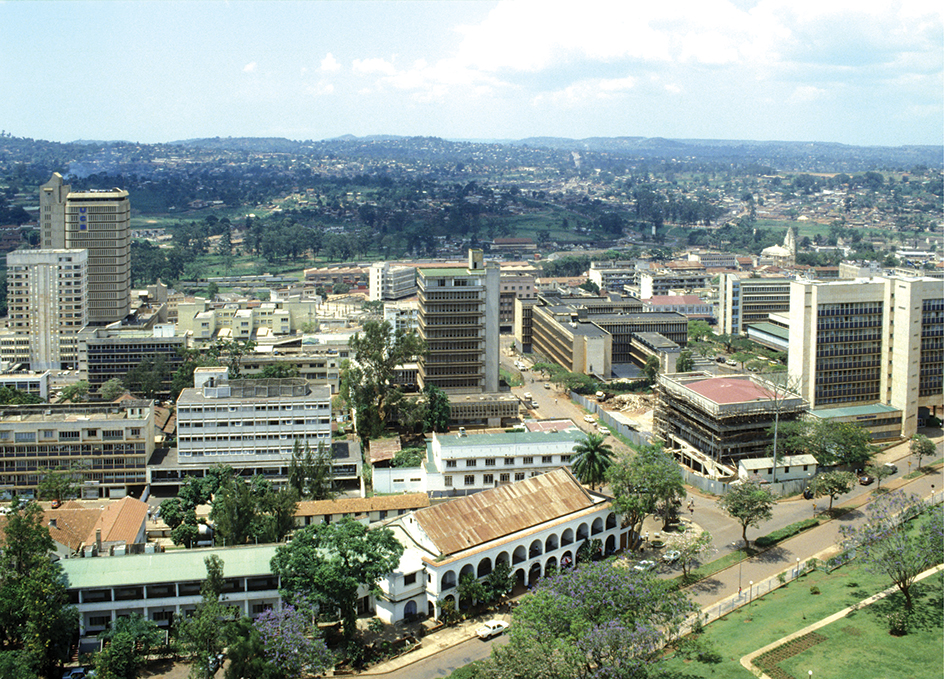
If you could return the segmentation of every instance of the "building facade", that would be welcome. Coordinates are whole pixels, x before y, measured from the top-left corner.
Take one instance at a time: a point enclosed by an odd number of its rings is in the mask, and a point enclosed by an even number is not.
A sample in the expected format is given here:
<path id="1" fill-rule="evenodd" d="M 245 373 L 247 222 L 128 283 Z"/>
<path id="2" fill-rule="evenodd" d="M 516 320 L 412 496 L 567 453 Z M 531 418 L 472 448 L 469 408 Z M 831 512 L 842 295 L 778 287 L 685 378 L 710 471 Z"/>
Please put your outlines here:
<path id="1" fill-rule="evenodd" d="M 944 293 L 940 279 L 878 277 L 868 280 L 822 282 L 796 281 L 791 285 L 789 374 L 800 386 L 802 396 L 809 401 L 811 409 L 883 404 L 902 411 L 901 437 L 914 435 L 924 414 L 940 415 L 944 399 Z"/>
<path id="2" fill-rule="evenodd" d="M 449 394 L 493 393 L 498 391 L 499 375 L 499 268 L 493 264 L 485 265 L 482 250 L 469 250 L 467 268 L 426 268 L 418 270 L 418 334 L 426 342 L 428 353 L 418 363 L 418 380 L 421 389 L 431 383 Z"/>
<path id="3" fill-rule="evenodd" d="M 409 266 L 395 265 L 385 262 L 377 262 L 372 265 L 369 271 L 369 300 L 374 301 L 382 301 L 397 300 L 416 295 L 416 268 Z"/>
<path id="4" fill-rule="evenodd" d="M 11 252 L 7 256 L 8 327 L 13 335 L 14 361 L 28 361 L 31 370 L 39 371 L 75 368 L 78 362 L 78 334 L 88 321 L 88 250 L 44 249 Z M 28 338 L 27 344 L 14 340 Z M 23 355 L 22 348 L 28 348 L 28 354 Z"/>
<path id="5" fill-rule="evenodd" d="M 44 474 L 57 468 L 72 469 L 82 478 L 82 497 L 121 497 L 145 486 L 145 467 L 154 449 L 154 410 L 152 401 L 126 400 L 117 403 L 101 404 L 44 404 L 0 407 L 0 487 L 15 494 L 31 495 Z"/>
<path id="6" fill-rule="evenodd" d="M 722 274 L 719 281 L 718 304 L 719 329 L 722 333 L 734 335 L 747 334 L 747 325 L 766 322 L 771 313 L 784 313 L 790 310 L 790 287 L 792 278 L 766 278 L 744 277 L 738 274 Z"/>
<path id="7" fill-rule="evenodd" d="M 188 347 L 186 337 L 176 336 L 173 325 L 158 325 L 148 330 L 114 324 L 106 327 L 90 327 L 79 336 L 79 368 L 87 377 L 90 393 L 96 393 L 103 384 L 111 379 L 121 379 L 145 360 L 150 360 L 155 368 L 160 370 L 160 383 L 153 395 L 154 398 L 164 400 L 169 398 L 172 392 L 173 375 L 184 362 L 182 351 Z"/>

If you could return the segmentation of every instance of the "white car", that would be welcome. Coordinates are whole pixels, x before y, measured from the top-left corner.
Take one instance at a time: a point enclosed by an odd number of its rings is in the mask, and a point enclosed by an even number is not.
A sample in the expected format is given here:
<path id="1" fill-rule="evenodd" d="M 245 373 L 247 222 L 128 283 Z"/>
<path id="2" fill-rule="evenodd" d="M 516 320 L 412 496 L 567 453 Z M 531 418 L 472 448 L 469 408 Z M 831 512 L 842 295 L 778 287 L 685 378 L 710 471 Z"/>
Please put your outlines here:
<path id="1" fill-rule="evenodd" d="M 476 635 L 481 639 L 486 639 L 503 634 L 509 626 L 509 623 L 501 620 L 491 620 L 484 623 L 481 627 L 476 630 Z"/>
<path id="2" fill-rule="evenodd" d="M 649 560 L 643 560 L 636 564 L 633 568 L 638 571 L 642 572 L 646 572 L 653 571 L 657 568 L 657 564 L 653 561 Z"/>
<path id="3" fill-rule="evenodd" d="M 603 435 L 603 436 L 607 436 L 611 433 L 609 429 L 610 428 L 608 428 L 604 426 L 598 426 L 597 428 L 599 433 Z"/>
<path id="4" fill-rule="evenodd" d="M 594 418 L 590 415 L 585 415 L 583 419 L 584 419 L 585 422 L 590 423 L 594 423 Z"/>
<path id="5" fill-rule="evenodd" d="M 663 554 L 662 559 L 665 563 L 672 563 L 679 559 L 681 555 L 678 550 L 669 550 Z"/>
<path id="6" fill-rule="evenodd" d="M 530 392 L 526 392 L 525 394 L 524 392 L 524 400 L 527 401 L 531 401 L 532 399 L 533 398 L 531 393 Z"/>

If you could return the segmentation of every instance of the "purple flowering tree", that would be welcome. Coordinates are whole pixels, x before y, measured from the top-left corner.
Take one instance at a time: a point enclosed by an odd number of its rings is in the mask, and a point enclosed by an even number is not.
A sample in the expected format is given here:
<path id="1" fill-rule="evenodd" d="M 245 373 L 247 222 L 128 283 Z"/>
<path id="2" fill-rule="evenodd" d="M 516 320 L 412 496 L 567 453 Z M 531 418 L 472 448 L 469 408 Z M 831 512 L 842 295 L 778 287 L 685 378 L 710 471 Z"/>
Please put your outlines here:
<path id="1" fill-rule="evenodd" d="M 894 492 L 879 497 L 867 508 L 867 521 L 861 526 L 840 526 L 845 548 L 854 548 L 869 570 L 886 575 L 899 589 L 905 597 L 905 606 L 909 611 L 913 606 L 911 588 L 918 574 L 944 561 L 944 513 L 940 506 L 930 507 L 915 495 L 906 495 L 902 492 Z M 912 525 L 913 518 L 917 525 Z"/>
<path id="2" fill-rule="evenodd" d="M 541 580 L 516 610 L 508 645 L 494 648 L 483 676 L 498 679 L 517 677 L 537 677 L 577 679 L 603 679 L 645 675 L 647 667 L 659 661 L 658 649 L 667 641 L 676 637 L 681 624 L 694 607 L 685 594 L 671 589 L 664 583 L 648 574 L 608 561 L 583 564 L 572 570 L 565 570 Z"/>
<path id="3" fill-rule="evenodd" d="M 267 663 L 279 669 L 282 678 L 291 679 L 307 674 L 320 674 L 333 664 L 334 658 L 322 639 L 317 634 L 317 630 L 313 628 L 311 613 L 286 604 L 281 610 L 269 609 L 256 618 L 254 625 L 261 638 Z"/>

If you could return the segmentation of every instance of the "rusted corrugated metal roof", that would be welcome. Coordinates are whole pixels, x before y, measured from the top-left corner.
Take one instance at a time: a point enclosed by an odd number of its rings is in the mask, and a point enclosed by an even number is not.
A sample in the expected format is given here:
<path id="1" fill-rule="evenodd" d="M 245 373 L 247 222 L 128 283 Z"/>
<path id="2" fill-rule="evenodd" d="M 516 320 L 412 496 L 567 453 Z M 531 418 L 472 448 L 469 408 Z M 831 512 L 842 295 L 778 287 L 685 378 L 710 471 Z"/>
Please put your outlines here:
<path id="1" fill-rule="evenodd" d="M 519 482 L 482 492 L 417 511 L 413 516 L 443 556 L 449 555 L 593 506 L 593 500 L 567 469 L 560 469 Z"/>
<path id="2" fill-rule="evenodd" d="M 399 495 L 379 496 L 368 498 L 339 498 L 334 500 L 306 501 L 299 502 L 294 516 L 316 516 L 346 514 L 360 514 L 373 511 L 387 511 L 405 509 L 409 510 L 429 507 L 429 499 L 426 493 L 411 493 Z"/>

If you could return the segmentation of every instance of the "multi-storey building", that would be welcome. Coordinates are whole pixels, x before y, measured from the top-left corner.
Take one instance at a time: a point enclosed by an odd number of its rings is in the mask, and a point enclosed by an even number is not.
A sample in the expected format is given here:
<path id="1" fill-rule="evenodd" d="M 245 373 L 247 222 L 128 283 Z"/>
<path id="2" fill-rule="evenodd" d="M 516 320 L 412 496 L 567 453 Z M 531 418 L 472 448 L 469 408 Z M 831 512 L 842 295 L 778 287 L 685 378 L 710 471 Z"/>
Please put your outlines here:
<path id="1" fill-rule="evenodd" d="M 468 268 L 424 268 L 418 270 L 419 305 L 418 314 L 418 334 L 427 343 L 428 354 L 419 361 L 418 374 L 420 388 L 432 384 L 451 394 L 493 393 L 498 391 L 499 329 L 499 268 L 491 263 L 486 268 L 481 250 L 469 250 Z"/>
<path id="2" fill-rule="evenodd" d="M 622 292 L 625 287 L 637 285 L 641 272 L 634 261 L 593 261 L 588 272 L 588 279 L 595 284 L 601 291 Z"/>
<path id="3" fill-rule="evenodd" d="M 100 404 L 47 404 L 4 406 L 0 410 L 0 486 L 15 493 L 31 493 L 45 473 L 56 468 L 71 468 L 85 481 L 82 490 L 83 497 L 121 497 L 143 488 L 145 481 L 145 466 L 154 449 L 154 421 L 153 402 L 142 400 L 126 400 L 118 403 Z"/>
<path id="4" fill-rule="evenodd" d="M 711 268 L 730 268 L 732 269 L 737 267 L 737 258 L 734 253 L 702 251 L 688 253 L 688 260 L 691 262 L 696 262 L 706 269 Z"/>
<path id="5" fill-rule="evenodd" d="M 157 369 L 163 366 L 160 386 L 152 396 L 157 399 L 167 399 L 171 396 L 173 375 L 184 362 L 182 351 L 188 347 L 187 337 L 176 335 L 174 326 L 164 324 L 145 329 L 116 323 L 109 326 L 88 328 L 79 335 L 79 370 L 86 375 L 90 390 L 93 394 L 107 381 L 114 378 L 121 379 L 148 358 Z"/>
<path id="6" fill-rule="evenodd" d="M 88 274 L 88 250 L 53 249 L 16 251 L 8 254 L 7 261 L 9 329 L 12 333 L 12 356 L 4 356 L 5 362 L 29 361 L 31 370 L 57 370 L 65 367 L 74 368 L 77 363 L 77 336 L 88 320 L 87 296 Z M 26 343 L 15 341 L 28 338 Z"/>
<path id="7" fill-rule="evenodd" d="M 418 302 L 414 299 L 391 302 L 385 302 L 383 310 L 384 320 L 389 323 L 392 329 L 396 332 L 403 332 L 405 333 L 417 331 L 418 323 Z"/>
<path id="8" fill-rule="evenodd" d="M 377 262 L 372 265 L 369 271 L 369 300 L 376 301 L 399 300 L 416 294 L 416 268 L 411 266 L 393 265 L 386 262 Z"/>
<path id="9" fill-rule="evenodd" d="M 824 282 L 798 281 L 791 284 L 789 372 L 791 379 L 799 383 L 802 396 L 809 401 L 812 408 L 883 404 L 903 411 L 901 435 L 907 438 L 915 432 L 925 413 L 938 415 L 944 403 L 944 293 L 939 279 L 878 277 L 870 280 Z"/>
<path id="10" fill-rule="evenodd" d="M 194 388 L 183 389 L 177 401 L 178 464 L 208 467 L 218 463 L 261 473 L 280 475 L 289 464 L 296 440 L 313 448 L 320 443 L 331 446 L 331 390 L 325 386 L 313 386 L 306 380 L 298 378 L 228 380 L 225 368 L 198 368 L 194 376 Z"/>
<path id="11" fill-rule="evenodd" d="M 639 273 L 639 299 L 646 299 L 666 295 L 673 291 L 684 291 L 689 292 L 710 287 L 712 276 L 704 272 L 677 272 L 664 270 L 662 271 L 648 271 Z"/>
<path id="12" fill-rule="evenodd" d="M 130 204 L 128 192 L 120 189 L 73 192 L 64 184 L 61 176 L 57 172 L 40 190 L 40 222 L 41 242 L 43 249 L 88 249 L 88 323 L 93 324 L 105 324 L 122 320 L 130 311 Z"/>
<path id="13" fill-rule="evenodd" d="M 751 324 L 767 322 L 769 314 L 788 312 L 790 307 L 790 285 L 793 279 L 780 277 L 773 278 L 743 277 L 738 274 L 722 274 L 719 283 L 718 310 L 719 328 L 722 333 L 738 335 L 747 333 L 747 326 Z"/>
<path id="14" fill-rule="evenodd" d="M 499 314 L 499 329 L 501 333 L 512 333 L 514 325 L 516 300 L 521 299 L 526 301 L 536 299 L 537 295 L 535 284 L 535 269 L 529 265 L 528 268 L 514 267 L 502 265 L 500 277 Z"/>

